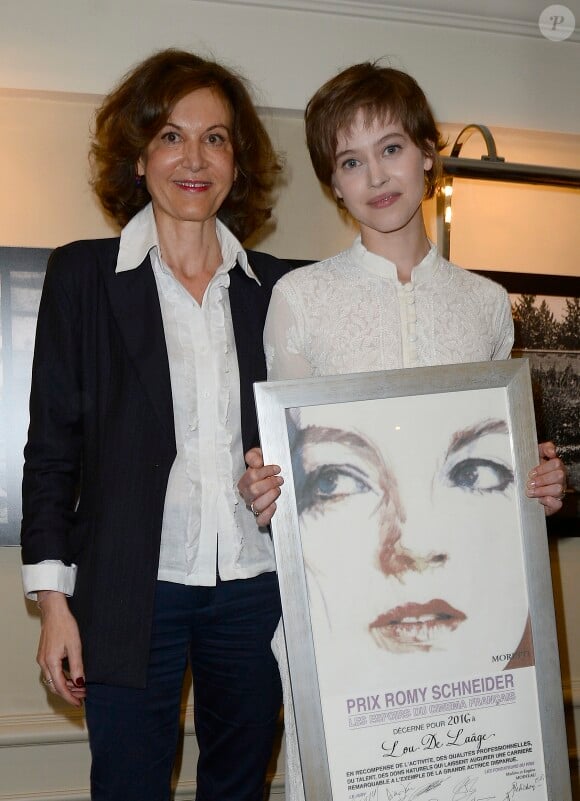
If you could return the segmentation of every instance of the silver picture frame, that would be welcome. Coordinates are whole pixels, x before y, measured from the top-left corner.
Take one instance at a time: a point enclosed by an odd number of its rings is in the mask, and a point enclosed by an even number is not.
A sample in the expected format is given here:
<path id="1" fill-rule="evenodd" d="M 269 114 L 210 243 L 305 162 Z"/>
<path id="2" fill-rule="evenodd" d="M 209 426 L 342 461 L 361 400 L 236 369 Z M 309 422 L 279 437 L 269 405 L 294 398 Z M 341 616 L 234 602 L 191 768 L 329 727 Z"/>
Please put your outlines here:
<path id="1" fill-rule="evenodd" d="M 542 506 L 525 496 L 526 475 L 538 460 L 537 443 L 529 365 L 526 359 L 388 371 L 254 384 L 264 462 L 281 465 L 284 483 L 272 524 L 282 602 L 286 644 L 306 801 L 351 801 L 356 798 L 427 798 L 438 801 L 455 797 L 510 799 L 570 801 L 571 795 L 557 639 L 545 520 Z M 532 704 L 536 710 L 525 726 L 525 740 L 536 744 L 521 759 L 515 742 L 502 745 L 502 730 L 494 732 L 488 760 L 479 757 L 481 741 L 473 760 L 476 764 L 419 774 L 402 759 L 399 763 L 399 777 L 376 756 L 369 757 L 368 773 L 374 772 L 374 782 L 369 781 L 364 769 L 351 771 L 338 754 L 351 753 L 347 724 L 337 733 L 336 721 L 324 719 L 326 680 L 316 664 L 324 665 L 323 648 L 313 618 L 296 487 L 302 479 L 293 467 L 292 416 L 327 415 L 349 422 L 359 403 L 379 402 L 380 419 L 389 417 L 389 403 L 428 409 L 432 402 L 442 409 L 487 403 L 488 397 L 501 406 L 507 425 L 513 485 L 509 510 L 516 522 L 517 559 L 498 553 L 498 560 L 511 561 L 515 594 L 520 591 L 527 596 L 534 663 L 521 671 L 502 664 L 503 676 L 517 676 L 518 704 Z M 416 750 L 430 743 L 425 721 L 445 720 L 445 715 L 429 714 L 434 707 L 424 707 L 422 722 L 417 718 Z M 388 758 L 389 740 L 395 730 L 392 719 L 385 716 L 385 722 L 372 731 Z M 415 666 L 426 688 L 434 689 L 429 666 L 411 654 L 405 664 Z M 415 448 L 407 451 L 405 459 L 421 463 L 422 443 L 419 437 Z M 489 596 L 481 601 L 486 604 L 500 591 L 489 574 Z M 453 675 L 461 674 L 463 657 L 459 657 Z M 370 716 L 360 716 L 365 728 L 370 729 Z M 477 714 L 482 719 L 496 713 L 489 710 Z M 506 765 L 497 767 L 499 757 L 506 757 Z M 325 484 L 318 494 L 331 495 Z M 518 706 L 509 709 L 511 719 Z M 396 743 L 410 742 L 402 736 Z"/>

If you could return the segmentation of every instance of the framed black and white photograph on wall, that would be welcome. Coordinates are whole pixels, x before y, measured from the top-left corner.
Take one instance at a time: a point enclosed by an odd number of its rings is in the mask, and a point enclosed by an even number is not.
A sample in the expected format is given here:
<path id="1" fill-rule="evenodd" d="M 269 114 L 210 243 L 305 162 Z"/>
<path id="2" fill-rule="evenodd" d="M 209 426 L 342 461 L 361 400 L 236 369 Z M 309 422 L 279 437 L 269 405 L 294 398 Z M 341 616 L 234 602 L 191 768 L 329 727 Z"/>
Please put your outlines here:
<path id="1" fill-rule="evenodd" d="M 540 441 L 550 440 L 556 443 L 560 455 L 568 469 L 568 489 L 562 511 L 548 520 L 548 532 L 565 536 L 580 536 L 580 278 L 571 276 L 541 275 L 490 271 L 480 273 L 503 285 L 509 293 L 514 317 L 515 339 L 512 357 L 526 357 L 530 362 L 536 420 Z"/>
<path id="2" fill-rule="evenodd" d="M 50 249 L 40 248 L 0 247 L 0 334 L 1 338 L 0 363 L 0 545 L 18 545 L 20 540 L 23 449 L 26 441 L 28 422 L 28 406 L 36 322 L 43 282 Z"/>
<path id="3" fill-rule="evenodd" d="M 256 400 L 265 463 L 280 464 L 285 481 L 272 523 L 300 753 L 307 801 L 353 801 L 357 799 L 427 798 L 436 801 L 461 798 L 571 799 L 545 518 L 541 506 L 525 496 L 526 475 L 537 460 L 537 444 L 528 361 L 512 360 L 255 384 Z"/>

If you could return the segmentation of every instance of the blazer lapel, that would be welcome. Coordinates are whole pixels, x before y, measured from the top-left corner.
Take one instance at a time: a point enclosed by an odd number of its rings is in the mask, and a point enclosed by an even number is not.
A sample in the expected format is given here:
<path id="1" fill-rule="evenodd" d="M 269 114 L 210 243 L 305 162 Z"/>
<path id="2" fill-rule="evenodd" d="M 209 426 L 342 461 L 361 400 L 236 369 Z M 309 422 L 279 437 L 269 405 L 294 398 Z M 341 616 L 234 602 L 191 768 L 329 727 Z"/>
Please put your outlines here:
<path id="1" fill-rule="evenodd" d="M 107 274 L 106 281 L 112 312 L 129 355 L 139 375 L 145 392 L 149 397 L 162 425 L 175 443 L 173 408 L 169 365 L 157 288 L 149 256 L 138 268 L 117 274 L 113 272 Z"/>
<path id="2" fill-rule="evenodd" d="M 144 390 L 149 397 L 159 419 L 174 444 L 175 437 L 169 365 L 157 288 L 149 257 L 136 269 L 116 274 L 114 268 L 116 253 L 112 265 L 107 265 L 105 279 L 112 312 L 128 353 L 141 379 Z M 239 366 L 242 425 L 242 437 L 245 450 L 258 443 L 257 424 L 252 382 L 266 380 L 266 368 L 263 350 L 263 329 L 268 302 L 267 293 L 252 279 L 237 264 L 230 272 L 229 297 Z"/>
<path id="3" fill-rule="evenodd" d="M 238 264 L 230 272 L 230 282 L 229 295 L 239 368 L 240 384 L 240 396 L 242 424 L 242 438 L 245 451 L 258 443 L 257 422 L 253 389 L 253 382 L 266 380 L 266 367 L 263 349 L 263 330 L 268 302 L 266 293 L 255 281 L 247 276 Z"/>

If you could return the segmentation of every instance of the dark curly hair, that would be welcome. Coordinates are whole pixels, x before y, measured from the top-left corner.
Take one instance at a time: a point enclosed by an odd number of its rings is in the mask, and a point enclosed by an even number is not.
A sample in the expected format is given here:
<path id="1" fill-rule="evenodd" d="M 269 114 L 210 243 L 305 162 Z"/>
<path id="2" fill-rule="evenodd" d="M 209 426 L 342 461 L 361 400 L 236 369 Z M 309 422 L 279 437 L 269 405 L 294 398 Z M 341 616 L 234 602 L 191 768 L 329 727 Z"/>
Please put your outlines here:
<path id="1" fill-rule="evenodd" d="M 424 93 L 415 80 L 407 73 L 388 67 L 380 66 L 378 62 L 366 62 L 349 67 L 325 83 L 311 98 L 305 112 L 306 137 L 312 163 L 317 176 L 323 185 L 330 187 L 336 164 L 335 156 L 338 132 L 348 130 L 352 125 L 359 110 L 363 109 L 367 122 L 376 118 L 397 119 L 413 143 L 427 156 L 433 159 L 433 165 L 425 175 L 425 197 L 429 198 L 434 195 L 441 172 L 440 152 L 444 146 L 430 107 Z"/>
<path id="2" fill-rule="evenodd" d="M 151 200 L 145 184 L 136 182 L 136 165 L 149 143 L 164 125 L 176 103 L 192 91 L 208 87 L 217 91 L 229 106 L 232 114 L 232 140 L 238 177 L 217 215 L 242 242 L 270 218 L 272 206 L 271 195 L 282 167 L 268 135 L 257 113 L 244 79 L 225 67 L 186 51 L 167 49 L 154 54 L 133 68 L 105 99 L 97 112 L 91 155 L 93 174 L 92 185 L 105 211 L 123 226 Z"/>

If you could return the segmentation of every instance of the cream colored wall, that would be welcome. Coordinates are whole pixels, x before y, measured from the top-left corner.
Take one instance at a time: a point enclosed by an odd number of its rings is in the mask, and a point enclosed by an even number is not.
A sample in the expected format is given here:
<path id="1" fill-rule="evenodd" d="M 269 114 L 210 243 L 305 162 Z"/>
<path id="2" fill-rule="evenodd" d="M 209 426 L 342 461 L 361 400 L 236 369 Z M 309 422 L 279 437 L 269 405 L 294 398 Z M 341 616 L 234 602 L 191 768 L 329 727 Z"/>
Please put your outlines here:
<path id="1" fill-rule="evenodd" d="M 452 139 L 460 124 L 482 120 L 493 128 L 500 153 L 511 160 L 580 167 L 580 110 L 575 102 L 580 55 L 576 42 L 559 45 L 536 38 L 482 33 L 343 16 L 238 7 L 187 0 L 126 0 L 122 3 L 96 3 L 92 0 L 22 0 L 3 8 L 0 30 L 0 201 L 0 245 L 51 247 L 75 238 L 111 235 L 111 228 L 102 217 L 87 187 L 86 147 L 95 99 L 133 62 L 158 47 L 174 45 L 196 48 L 238 65 L 261 87 L 260 102 L 281 109 L 267 119 L 277 143 L 287 153 L 288 181 L 276 207 L 280 226 L 259 245 L 283 257 L 323 258 L 349 242 L 354 232 L 338 218 L 334 205 L 323 195 L 311 171 L 304 147 L 300 110 L 313 89 L 344 63 L 389 54 L 393 62 L 412 72 L 426 88 L 440 119 L 458 123 L 445 126 Z M 0 551 L 0 644 L 0 778 L 0 801 L 87 801 L 88 749 L 82 721 L 45 694 L 34 659 L 39 625 L 34 607 L 26 605 L 21 595 L 18 550 L 4 547 Z M 510 188 L 456 181 L 452 258 L 466 266 L 578 275 L 578 194 Z M 569 704 L 569 745 L 573 758 L 580 733 L 580 619 L 580 538 L 553 544 L 553 563 L 565 693 Z M 195 746 L 188 703 L 184 763 L 177 797 L 192 798 Z M 274 794 L 282 793 L 283 762 L 274 771 Z"/>
<path id="2" fill-rule="evenodd" d="M 486 7 L 459 0 L 441 1 L 441 7 L 456 13 L 423 12 L 421 0 L 399 3 L 410 8 L 406 14 L 394 14 L 390 3 L 359 0 L 313 0 L 314 12 L 308 12 L 309 0 L 265 0 L 224 2 L 195 0 L 22 0 L 2 3 L 0 34 L 0 87 L 103 94 L 131 65 L 159 47 L 179 46 L 214 55 L 252 78 L 260 90 L 261 104 L 300 111 L 314 90 L 338 68 L 358 61 L 383 57 L 415 75 L 430 97 L 439 119 L 484 122 L 490 125 L 578 133 L 580 110 L 572 100 L 577 94 L 579 59 L 578 37 L 556 44 L 541 36 L 538 27 L 512 24 L 522 17 L 517 5 L 536 6 L 538 17 L 544 0 L 507 0 L 486 33 Z M 577 0 L 569 0 L 568 5 L 577 8 Z M 437 1 L 426 4 L 436 8 Z"/>
<path id="3" fill-rule="evenodd" d="M 50 247 L 79 238 L 111 235 L 111 231 L 103 218 L 89 185 L 89 172 L 87 155 L 89 132 L 96 99 L 71 95 L 23 94 L 0 90 L 0 243 L 10 246 Z"/>

